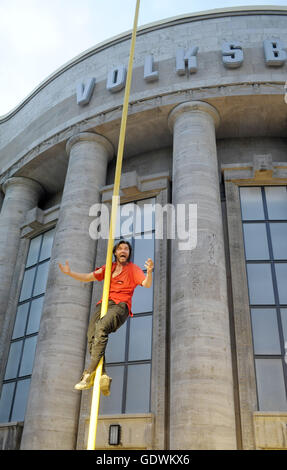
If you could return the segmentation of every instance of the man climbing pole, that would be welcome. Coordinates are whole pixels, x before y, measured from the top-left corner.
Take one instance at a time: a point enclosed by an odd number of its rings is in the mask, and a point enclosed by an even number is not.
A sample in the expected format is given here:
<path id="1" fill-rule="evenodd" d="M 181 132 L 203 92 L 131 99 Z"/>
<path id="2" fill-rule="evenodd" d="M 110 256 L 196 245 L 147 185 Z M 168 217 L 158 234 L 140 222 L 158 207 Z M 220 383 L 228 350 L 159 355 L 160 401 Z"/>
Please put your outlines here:
<path id="1" fill-rule="evenodd" d="M 122 240 L 117 243 L 113 249 L 115 260 L 112 264 L 111 277 L 108 306 L 107 312 L 101 319 L 101 301 L 98 302 L 95 312 L 90 321 L 87 334 L 89 349 L 91 360 L 89 367 L 83 371 L 80 382 L 75 385 L 75 389 L 80 390 L 88 389 L 92 387 L 97 366 L 100 360 L 104 356 L 109 334 L 116 331 L 119 327 L 123 325 L 131 312 L 131 305 L 133 293 L 136 286 L 140 285 L 147 288 L 151 287 L 152 281 L 153 262 L 151 258 L 146 261 L 145 266 L 147 272 L 146 276 L 140 267 L 130 261 L 132 252 L 132 247 L 128 241 Z M 96 269 L 90 273 L 77 273 L 72 271 L 67 260 L 65 265 L 59 264 L 61 271 L 75 279 L 83 282 L 102 281 L 105 275 L 105 265 Z M 104 395 L 110 395 L 110 390 L 111 378 L 106 374 L 105 367 L 105 361 L 103 361 L 103 370 L 100 382 L 100 389 Z"/>

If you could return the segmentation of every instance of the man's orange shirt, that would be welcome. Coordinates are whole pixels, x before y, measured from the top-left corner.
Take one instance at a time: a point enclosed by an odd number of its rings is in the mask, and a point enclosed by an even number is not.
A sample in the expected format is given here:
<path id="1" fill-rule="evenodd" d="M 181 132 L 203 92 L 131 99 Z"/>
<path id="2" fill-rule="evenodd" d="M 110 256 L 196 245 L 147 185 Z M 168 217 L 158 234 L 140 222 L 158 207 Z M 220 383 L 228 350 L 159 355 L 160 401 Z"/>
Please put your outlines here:
<path id="1" fill-rule="evenodd" d="M 145 275 L 141 268 L 135 264 L 130 262 L 125 265 L 123 265 L 121 273 L 115 277 L 111 277 L 109 296 L 109 299 L 113 300 L 116 303 L 124 302 L 128 305 L 129 311 L 131 315 L 131 306 L 133 293 L 135 288 L 139 285 L 141 285 L 145 278 Z M 97 268 L 93 273 L 96 280 L 101 281 L 104 279 L 105 273 L 105 265 L 103 265 L 101 274 L 96 274 L 96 270 L 101 268 Z M 116 267 L 116 262 L 112 262 L 112 274 Z M 99 303 L 103 300 L 101 300 L 97 303 Z"/>

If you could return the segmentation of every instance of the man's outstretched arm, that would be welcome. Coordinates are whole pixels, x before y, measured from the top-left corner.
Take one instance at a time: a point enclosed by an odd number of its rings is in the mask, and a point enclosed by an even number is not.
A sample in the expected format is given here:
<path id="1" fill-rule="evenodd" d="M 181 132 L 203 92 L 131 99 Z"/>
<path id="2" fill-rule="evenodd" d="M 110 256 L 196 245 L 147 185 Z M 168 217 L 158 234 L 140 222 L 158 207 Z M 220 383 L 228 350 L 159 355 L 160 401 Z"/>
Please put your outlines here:
<path id="1" fill-rule="evenodd" d="M 96 280 L 93 272 L 89 273 L 81 273 L 73 272 L 70 268 L 68 261 L 67 260 L 65 265 L 60 264 L 59 262 L 59 267 L 62 272 L 76 280 L 83 282 L 91 282 Z M 99 274 L 102 272 L 102 268 L 101 268 L 94 272 L 97 274 Z"/>
<path id="2" fill-rule="evenodd" d="M 142 283 L 142 286 L 147 288 L 151 287 L 152 283 L 152 275 L 154 264 L 151 258 L 150 258 L 146 261 L 145 266 L 146 270 L 147 268 L 147 274 L 145 279 Z"/>

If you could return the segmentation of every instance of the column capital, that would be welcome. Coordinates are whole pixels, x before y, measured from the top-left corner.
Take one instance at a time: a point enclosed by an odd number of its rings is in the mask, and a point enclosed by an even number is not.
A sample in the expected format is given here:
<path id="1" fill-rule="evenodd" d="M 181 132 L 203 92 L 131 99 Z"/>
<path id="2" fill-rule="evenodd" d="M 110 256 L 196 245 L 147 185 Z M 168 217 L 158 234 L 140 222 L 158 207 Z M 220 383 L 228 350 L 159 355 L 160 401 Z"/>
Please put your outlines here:
<path id="1" fill-rule="evenodd" d="M 80 142 L 95 142 L 105 148 L 108 154 L 108 159 L 110 160 L 113 158 L 115 151 L 113 146 L 109 140 L 105 137 L 99 134 L 98 134 L 91 132 L 83 132 L 77 134 L 73 136 L 67 141 L 66 146 L 66 151 L 69 156 L 72 147 L 76 144 Z"/>
<path id="2" fill-rule="evenodd" d="M 36 181 L 26 177 L 18 177 L 14 177 L 8 178 L 2 186 L 2 191 L 6 194 L 8 188 L 12 186 L 22 186 L 33 191 L 38 194 L 39 198 L 44 192 L 44 190 L 40 183 Z"/>
<path id="3" fill-rule="evenodd" d="M 174 124 L 179 115 L 186 113 L 191 113 L 195 112 L 206 113 L 212 117 L 214 122 L 215 128 L 217 128 L 220 122 L 220 116 L 216 108 L 209 104 L 205 102 L 201 101 L 188 101 L 190 102 L 185 102 L 178 105 L 169 113 L 168 118 L 168 125 L 171 132 L 173 132 Z"/>

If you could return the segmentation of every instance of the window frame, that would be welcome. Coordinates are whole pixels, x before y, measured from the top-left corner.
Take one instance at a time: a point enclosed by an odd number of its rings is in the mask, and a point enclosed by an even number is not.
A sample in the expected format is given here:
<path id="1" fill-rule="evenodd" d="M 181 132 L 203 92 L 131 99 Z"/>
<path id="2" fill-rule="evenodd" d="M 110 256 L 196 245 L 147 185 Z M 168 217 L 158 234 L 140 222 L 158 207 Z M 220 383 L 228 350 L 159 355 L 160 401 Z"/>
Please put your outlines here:
<path id="1" fill-rule="evenodd" d="M 284 360 L 285 356 L 285 343 L 280 310 L 287 308 L 287 304 L 281 304 L 279 298 L 278 285 L 276 273 L 276 264 L 287 264 L 287 259 L 275 259 L 274 257 L 270 224 L 275 223 L 282 223 L 287 222 L 287 219 L 270 219 L 268 216 L 267 197 L 266 199 L 265 185 L 253 185 L 252 188 L 260 188 L 261 199 L 263 206 L 263 212 L 264 218 L 252 219 L 244 219 L 242 209 L 240 198 L 242 228 L 246 224 L 265 224 L 269 258 L 261 259 L 247 259 L 246 254 L 244 235 L 243 240 L 245 256 L 246 270 L 248 265 L 257 265 L 264 264 L 270 266 L 272 284 L 274 295 L 274 303 L 270 304 L 260 303 L 251 304 L 251 299 L 249 300 L 250 312 L 250 319 L 251 315 L 251 310 L 262 309 L 272 309 L 276 311 L 280 350 L 281 354 L 259 354 L 255 352 L 254 343 L 255 345 L 254 331 L 251 318 L 251 328 L 253 341 L 254 368 L 256 379 L 257 406 L 259 411 L 279 411 L 277 410 L 267 410 L 261 409 L 261 403 L 259 393 L 259 380 L 256 365 L 257 359 L 270 360 L 274 359 L 281 360 L 284 384 L 285 386 L 285 394 L 287 398 L 287 365 Z M 250 186 L 245 186 L 243 185 L 239 187 L 239 194 L 241 189 L 242 188 L 250 188 Z M 287 185 L 277 186 L 275 187 L 285 187 L 287 193 Z"/>
<path id="2" fill-rule="evenodd" d="M 229 291 L 230 325 L 231 329 L 232 355 L 234 374 L 235 411 L 239 448 L 246 449 L 256 449 L 255 421 L 257 414 L 263 415 L 268 412 L 258 412 L 257 388 L 253 350 L 253 342 L 250 311 L 245 257 L 243 227 L 241 217 L 241 210 L 239 188 L 243 186 L 287 185 L 286 173 L 278 168 L 276 178 L 271 175 L 266 179 L 254 177 L 254 171 L 251 164 L 222 164 L 221 168 L 223 176 L 222 183 L 222 204 L 225 232 L 226 248 L 227 280 Z"/>
<path id="3" fill-rule="evenodd" d="M 151 410 L 151 390 L 152 368 L 152 346 L 151 349 L 151 354 L 150 359 L 143 359 L 131 360 L 129 357 L 130 333 L 131 327 L 131 322 L 140 317 L 151 317 L 153 322 L 154 300 L 154 280 L 153 285 L 148 290 L 152 289 L 151 295 L 152 297 L 152 305 L 151 310 L 137 313 L 133 313 L 133 317 L 128 317 L 126 324 L 124 360 L 116 362 L 106 362 L 107 372 L 112 375 L 112 369 L 115 367 L 123 367 L 122 400 L 120 414 L 130 414 L 127 410 L 128 378 L 129 367 L 139 365 L 150 365 L 150 378 L 148 404 L 148 409 L 144 411 L 137 410 L 137 413 L 149 413 Z M 132 254 L 131 261 L 134 262 L 136 239 L 143 239 L 144 233 L 151 233 L 153 242 L 153 254 L 155 251 L 155 215 L 153 215 L 154 223 L 151 230 L 144 231 L 144 227 L 141 227 L 141 231 L 135 231 L 136 221 L 136 213 L 133 214 L 133 232 L 125 236 L 124 235 L 116 238 L 114 244 L 116 244 L 119 240 L 124 239 L 128 240 L 132 246 Z M 143 205 L 149 203 L 156 204 L 155 198 L 147 198 L 132 202 L 136 205 L 139 203 L 140 208 L 145 206 Z M 103 416 L 108 415 L 104 411 L 105 398 L 103 396 L 100 406 L 100 412 Z M 153 327 L 152 325 L 151 334 L 151 347 L 152 345 Z M 146 269 L 141 266 L 141 267 L 146 275 Z M 146 289 L 142 287 L 137 287 L 137 288 Z M 130 202 L 125 204 L 130 204 Z"/>
<path id="4" fill-rule="evenodd" d="M 14 422 L 13 415 L 18 383 L 29 380 L 31 381 L 33 370 L 33 364 L 32 365 L 30 374 L 20 375 L 20 373 L 26 340 L 32 338 L 38 338 L 40 324 L 38 330 L 31 333 L 27 333 L 31 311 L 32 302 L 45 297 L 46 287 L 44 292 L 34 295 L 32 295 L 37 279 L 38 267 L 50 262 L 51 255 L 40 260 L 40 257 L 45 234 L 55 229 L 55 225 L 48 227 L 39 233 L 34 233 L 32 237 L 22 241 L 26 246 L 22 254 L 22 267 L 20 275 L 17 279 L 17 283 L 15 299 L 13 320 L 11 323 L 9 330 L 9 341 L 6 341 L 6 351 L 2 366 L 0 397 L 2 393 L 3 386 L 10 383 L 15 383 L 14 387 L 13 394 L 10 406 L 9 416 L 6 423 Z M 6 370 L 8 363 L 11 345 L 22 342 L 16 376 L 11 378 L 5 379 Z M 19 307 L 29 303 L 23 335 L 13 338 L 13 334 L 17 319 L 17 312 Z M 20 301 L 25 272 L 33 269 L 35 269 L 34 277 L 30 296 Z M 26 266 L 28 259 L 30 246 L 33 239 L 38 237 L 41 237 L 41 241 L 38 250 L 37 261 Z M 20 241 L 19 253 L 21 253 L 21 243 Z M 27 395 L 26 406 L 28 401 L 29 391 Z M 35 350 L 36 352 L 37 342 L 36 340 Z M 35 351 L 34 353 L 33 362 L 35 359 Z M 24 415 L 23 422 L 25 418 L 25 411 Z"/>

